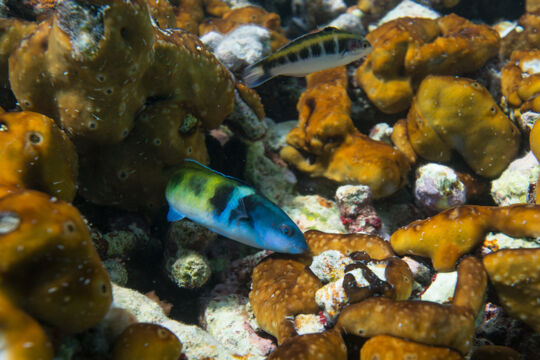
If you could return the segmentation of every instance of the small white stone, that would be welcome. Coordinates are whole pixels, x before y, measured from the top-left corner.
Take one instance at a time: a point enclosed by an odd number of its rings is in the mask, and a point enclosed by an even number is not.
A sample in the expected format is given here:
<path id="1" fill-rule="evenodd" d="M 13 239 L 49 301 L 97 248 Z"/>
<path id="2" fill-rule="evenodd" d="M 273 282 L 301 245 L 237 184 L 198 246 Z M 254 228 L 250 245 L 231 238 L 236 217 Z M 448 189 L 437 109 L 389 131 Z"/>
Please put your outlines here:
<path id="1" fill-rule="evenodd" d="M 268 30 L 259 26 L 253 25 L 244 25 L 239 27 L 227 34 L 215 49 L 215 55 L 226 67 L 233 71 L 239 70 L 242 67 L 254 63 L 270 53 L 270 34 Z"/>
<path id="2" fill-rule="evenodd" d="M 296 332 L 300 335 L 315 333 L 322 333 L 325 329 L 324 325 L 321 323 L 319 315 L 313 314 L 300 314 L 295 317 L 294 322 Z"/>
<path id="3" fill-rule="evenodd" d="M 344 270 L 347 265 L 353 263 L 351 259 L 340 252 L 336 250 L 328 250 L 314 257 L 310 268 L 313 272 L 323 283 L 332 282 L 344 276 Z"/>
<path id="4" fill-rule="evenodd" d="M 366 31 L 362 23 L 362 16 L 358 16 L 361 14 L 349 13 L 345 13 L 340 15 L 329 23 L 327 26 L 335 27 L 346 31 L 358 34 L 365 34 Z"/>
<path id="5" fill-rule="evenodd" d="M 374 126 L 370 131 L 369 136 L 372 139 L 377 141 L 381 141 L 385 142 L 389 144 L 393 144 L 391 138 L 391 136 L 393 132 L 393 128 L 389 125 L 386 123 L 379 123 Z"/>
<path id="6" fill-rule="evenodd" d="M 206 34 L 200 37 L 200 39 L 206 46 L 210 51 L 214 52 L 217 47 L 222 40 L 223 42 L 224 35 L 221 34 L 215 31 L 211 31 Z"/>
<path id="7" fill-rule="evenodd" d="M 498 179 L 492 181 L 491 186 L 491 195 L 494 201 L 500 206 L 505 206 L 518 203 L 527 203 L 530 196 L 530 185 L 536 183 L 537 179 L 540 174 L 540 165 L 532 152 L 530 152 L 522 158 L 514 160 L 502 174 Z"/>
<path id="8" fill-rule="evenodd" d="M 452 272 L 443 272 L 437 273 L 434 279 L 423 294 L 420 297 L 421 300 L 434 302 L 439 303 L 445 303 L 451 301 L 454 295 L 456 285 L 458 276 L 457 271 Z"/>
<path id="9" fill-rule="evenodd" d="M 451 207 L 464 204 L 466 201 L 466 190 L 464 185 L 459 179 L 456 172 L 449 167 L 434 163 L 430 163 L 423 166 L 418 169 L 414 192 L 415 200 L 418 204 L 428 210 L 437 212 Z"/>
<path id="10" fill-rule="evenodd" d="M 425 6 L 419 4 L 413 1 L 408 0 L 404 0 L 393 9 L 390 11 L 379 21 L 378 26 L 390 21 L 403 17 L 413 17 L 435 19 L 441 16 L 439 13 Z"/>

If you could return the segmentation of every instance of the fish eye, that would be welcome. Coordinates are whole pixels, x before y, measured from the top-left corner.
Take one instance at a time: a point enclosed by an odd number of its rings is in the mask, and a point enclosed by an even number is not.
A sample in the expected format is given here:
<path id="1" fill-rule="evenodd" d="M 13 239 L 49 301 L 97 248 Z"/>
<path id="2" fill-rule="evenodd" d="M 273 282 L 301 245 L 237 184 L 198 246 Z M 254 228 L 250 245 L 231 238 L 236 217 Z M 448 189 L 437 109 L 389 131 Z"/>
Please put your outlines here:
<path id="1" fill-rule="evenodd" d="M 362 44 L 362 48 L 364 48 L 364 49 L 369 47 L 371 45 L 367 42 L 363 42 Z"/>
<path id="2" fill-rule="evenodd" d="M 294 229 L 293 229 L 289 226 L 285 224 L 281 224 L 280 227 L 280 232 L 284 235 L 288 236 L 292 236 L 294 233 Z"/>

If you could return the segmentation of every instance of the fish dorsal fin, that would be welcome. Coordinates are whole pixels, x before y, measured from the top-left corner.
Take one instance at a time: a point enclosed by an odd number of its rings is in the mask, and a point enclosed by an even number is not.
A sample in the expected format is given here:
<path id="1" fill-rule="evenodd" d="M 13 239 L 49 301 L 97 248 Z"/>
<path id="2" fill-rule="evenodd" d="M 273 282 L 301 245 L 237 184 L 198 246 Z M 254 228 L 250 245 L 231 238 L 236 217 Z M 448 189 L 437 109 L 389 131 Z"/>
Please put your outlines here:
<path id="1" fill-rule="evenodd" d="M 328 33 L 337 31 L 341 31 L 343 30 L 339 28 L 334 26 L 327 26 L 325 27 L 315 33 Z"/>
<path id="2" fill-rule="evenodd" d="M 185 163 L 189 163 L 189 166 L 191 166 L 203 168 L 215 174 L 217 174 L 224 177 L 237 182 L 248 187 L 252 187 L 253 186 L 243 180 L 224 174 L 209 167 L 193 159 L 189 159 L 187 158 L 183 160 Z"/>
<path id="3" fill-rule="evenodd" d="M 299 36 L 289 42 L 278 49 L 272 54 L 268 56 L 268 57 L 272 57 L 272 55 L 273 55 L 284 50 L 297 46 L 298 43 L 303 39 L 311 37 L 315 35 L 324 34 L 342 30 L 336 27 L 332 26 L 328 26 L 319 30 L 315 30 Z M 261 62 L 262 60 L 256 63 L 255 64 L 255 65 Z"/>

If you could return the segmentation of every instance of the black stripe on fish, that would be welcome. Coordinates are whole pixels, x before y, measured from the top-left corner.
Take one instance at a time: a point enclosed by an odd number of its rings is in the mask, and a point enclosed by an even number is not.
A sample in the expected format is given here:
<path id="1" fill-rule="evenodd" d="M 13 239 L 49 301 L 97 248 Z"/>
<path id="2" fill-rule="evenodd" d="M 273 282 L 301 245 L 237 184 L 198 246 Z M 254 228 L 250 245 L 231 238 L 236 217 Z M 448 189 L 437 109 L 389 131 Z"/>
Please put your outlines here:
<path id="1" fill-rule="evenodd" d="M 280 56 L 282 57 L 277 58 L 277 61 L 279 65 L 283 65 L 287 63 L 287 58 L 284 56 Z"/>
<path id="2" fill-rule="evenodd" d="M 338 46 L 339 52 L 340 54 L 344 54 L 348 49 L 348 45 L 349 39 L 344 39 L 342 38 L 338 40 Z"/>
<path id="3" fill-rule="evenodd" d="M 315 57 L 316 57 L 320 56 L 322 51 L 321 46 L 319 43 L 315 43 L 310 46 L 312 55 Z"/>
<path id="4" fill-rule="evenodd" d="M 335 52 L 335 43 L 334 38 L 332 38 L 324 41 L 323 46 L 324 46 L 325 54 L 334 54 Z"/>
<path id="5" fill-rule="evenodd" d="M 203 189 L 203 188 L 207 181 L 205 178 L 198 176 L 193 176 L 193 175 L 189 178 L 188 183 L 188 185 L 191 190 L 196 196 L 200 195 Z"/>
<path id="6" fill-rule="evenodd" d="M 267 61 L 262 63 L 263 68 L 265 72 L 268 71 L 273 68 L 277 65 L 277 59 L 275 59 L 269 60 L 271 59 L 267 60 Z"/>
<path id="7" fill-rule="evenodd" d="M 308 48 L 304 48 L 300 50 L 299 55 L 301 59 L 308 59 L 309 57 L 309 52 Z"/>
<path id="8" fill-rule="evenodd" d="M 215 190 L 213 197 L 209 201 L 213 207 L 216 213 L 221 214 L 226 207 L 232 196 L 235 189 L 235 185 L 226 183 L 218 186 Z"/>
<path id="9" fill-rule="evenodd" d="M 185 172 L 183 171 L 176 171 L 171 178 L 169 182 L 170 183 L 172 187 L 176 187 L 184 180 Z"/>
<path id="10" fill-rule="evenodd" d="M 291 62 L 296 62 L 298 59 L 298 57 L 296 53 L 292 52 L 288 54 L 287 57 L 289 61 L 289 62 L 293 63 Z"/>

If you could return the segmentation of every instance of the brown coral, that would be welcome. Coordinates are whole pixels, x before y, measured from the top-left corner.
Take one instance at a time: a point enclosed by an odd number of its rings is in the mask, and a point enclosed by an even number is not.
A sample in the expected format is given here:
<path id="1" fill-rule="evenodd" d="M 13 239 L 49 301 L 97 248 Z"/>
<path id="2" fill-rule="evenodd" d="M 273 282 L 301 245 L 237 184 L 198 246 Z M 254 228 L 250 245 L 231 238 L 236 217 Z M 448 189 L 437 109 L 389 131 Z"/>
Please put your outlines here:
<path id="1" fill-rule="evenodd" d="M 149 360 L 155 359 L 166 360 L 179 360 L 181 353 L 182 345 L 176 335 L 166 328 L 156 324 L 144 323 L 136 323 L 127 327 L 118 337 L 115 342 L 112 352 L 112 360 L 126 360 L 130 359 Z"/>
<path id="2" fill-rule="evenodd" d="M 354 253 L 365 253 L 360 257 L 365 257 L 364 261 L 377 263 L 379 259 L 386 264 L 385 271 L 385 277 L 387 282 L 392 286 L 391 297 L 400 300 L 406 299 L 411 295 L 413 279 L 412 274 L 407 264 L 399 258 L 395 257 L 390 244 L 378 236 L 362 234 L 338 234 L 326 233 L 315 230 L 309 230 L 304 235 L 312 256 L 316 256 L 327 250 L 336 250 L 348 256 L 354 255 Z M 362 291 L 367 296 L 371 296 L 371 292 Z M 353 268 L 357 265 L 351 265 Z"/>
<path id="3" fill-rule="evenodd" d="M 252 279 L 252 290 L 249 296 L 254 313 L 261 328 L 278 338 L 278 343 L 283 344 L 284 349 L 277 352 L 281 357 L 289 354 L 311 338 L 302 337 L 298 339 L 293 323 L 288 318 L 303 313 L 316 313 L 319 309 L 315 299 L 315 292 L 321 288 L 322 284 L 305 265 L 310 263 L 310 259 L 305 257 L 293 259 L 274 256 L 264 260 L 254 268 Z M 384 295 L 400 300 L 407 299 L 411 293 L 413 280 L 411 272 L 407 264 L 400 259 L 393 256 L 393 252 L 386 242 L 378 237 L 359 234 L 330 234 L 312 230 L 305 233 L 306 239 L 312 256 L 328 250 L 338 250 L 345 254 L 356 252 L 360 259 L 350 266 L 349 270 L 359 267 L 365 269 L 374 277 L 370 270 L 365 267 L 364 262 L 372 262 L 372 255 L 376 262 L 382 261 L 386 262 L 385 273 L 387 290 Z M 351 283 L 350 291 L 356 291 L 353 301 L 360 301 L 357 295 L 362 295 L 361 299 L 371 295 L 373 291 L 379 292 L 379 288 L 374 288 L 382 284 L 360 288 Z M 325 343 L 329 341 L 326 335 L 313 336 L 314 341 Z M 304 351 L 302 356 L 311 356 L 309 351 Z M 332 340 L 335 335 L 329 335 Z M 333 339 L 332 346 L 336 345 Z"/>
<path id="4" fill-rule="evenodd" d="M 2 161 L 2 169 L 0 173 L 0 184 L 40 190 L 65 201 L 72 201 L 76 193 L 76 187 L 78 158 L 73 145 L 65 133 L 56 126 L 53 120 L 43 115 L 27 111 L 15 113 L 0 113 L 0 157 Z"/>
<path id="5" fill-rule="evenodd" d="M 293 323 L 286 318 L 302 313 L 315 313 L 319 310 L 315 300 L 315 293 L 322 285 L 318 278 L 305 268 L 304 264 L 295 260 L 276 257 L 271 257 L 264 260 L 255 267 L 252 276 L 252 289 L 249 295 L 250 302 L 258 323 L 262 329 L 276 337 L 279 344 L 283 343 L 286 339 L 296 335 Z"/>
<path id="6" fill-rule="evenodd" d="M 501 173 L 515 156 L 519 147 L 519 132 L 515 125 L 509 120 L 499 108 L 487 90 L 478 83 L 469 79 L 444 76 L 429 76 L 422 81 L 407 117 L 407 127 L 409 140 L 416 153 L 427 160 L 441 162 L 450 161 L 453 150 L 457 151 L 467 163 L 477 174 L 487 177 L 494 177 Z"/>
<path id="7" fill-rule="evenodd" d="M 441 271 L 449 271 L 453 269 L 457 260 L 463 255 L 471 251 L 482 244 L 487 233 L 491 231 L 500 231 L 511 236 L 528 237 L 535 237 L 540 236 L 540 206 L 526 205 L 515 205 L 507 207 L 494 207 L 466 205 L 446 210 L 428 219 L 415 221 L 408 225 L 399 229 L 392 234 L 390 241 L 394 251 L 399 254 L 411 254 L 430 257 L 436 270 Z"/>
<path id="8" fill-rule="evenodd" d="M 383 360 L 406 359 L 410 358 L 417 360 L 462 360 L 463 358 L 460 354 L 448 348 L 431 346 L 422 344 L 391 336 L 385 335 L 378 335 L 371 338 L 361 347 L 360 360 Z"/>
<path id="9" fill-rule="evenodd" d="M 384 24 L 368 34 L 367 38 L 373 46 L 373 51 L 355 73 L 355 78 L 362 87 L 371 101 L 384 113 L 396 113 L 407 109 L 412 99 L 415 88 L 422 78 L 429 74 L 462 74 L 478 69 L 491 57 L 497 54 L 499 43 L 499 37 L 496 31 L 485 25 L 476 25 L 469 21 L 456 15 L 452 14 L 435 20 L 419 18 L 400 18 Z"/>
<path id="10" fill-rule="evenodd" d="M 338 331 L 327 331 L 322 333 L 302 335 L 288 339 L 269 355 L 268 360 L 287 360 L 291 359 L 300 360 L 347 360 L 347 350 L 341 335 Z"/>
<path id="11" fill-rule="evenodd" d="M 87 227 L 78 211 L 72 206 L 64 202 L 52 199 L 45 194 L 34 191 L 23 191 L 0 198 L 0 221 L 2 230 L 0 234 L 0 290 L 10 299 L 34 317 L 64 331 L 78 332 L 95 325 L 108 311 L 111 300 L 111 287 L 109 277 L 94 248 Z"/>
<path id="12" fill-rule="evenodd" d="M 519 18 L 517 26 L 501 40 L 501 45 L 499 51 L 499 57 L 503 60 L 508 59 L 511 55 L 513 51 L 520 50 L 528 50 L 535 49 L 540 47 L 540 14 L 539 9 L 535 11 L 526 13 Z"/>
<path id="13" fill-rule="evenodd" d="M 374 197 L 378 198 L 390 195 L 404 186 L 409 168 L 409 163 L 403 154 L 385 143 L 372 140 L 355 129 L 350 116 L 351 102 L 347 94 L 347 79 L 345 67 L 341 67 L 313 73 L 307 76 L 307 88 L 300 98 L 297 107 L 299 114 L 299 125 L 287 135 L 288 146 L 284 147 L 281 152 L 282 157 L 301 171 L 306 172 L 313 177 L 325 177 L 339 183 L 352 183 L 369 185 Z"/>
<path id="14" fill-rule="evenodd" d="M 36 321 L 12 304 L 4 295 L 0 295 L 0 315 L 1 323 L 0 330 L 2 334 L 2 356 L 6 359 L 22 359 L 49 360 L 53 360 L 53 348 L 43 329 Z"/>
<path id="15" fill-rule="evenodd" d="M 396 301 L 381 297 L 368 299 L 356 304 L 351 305 L 343 310 L 338 320 L 337 326 L 343 331 L 365 337 L 370 337 L 384 334 L 398 337 L 428 345 L 446 347 L 456 350 L 465 355 L 472 347 L 472 340 L 475 329 L 475 318 L 481 308 L 487 284 L 487 277 L 480 261 L 472 257 L 463 259 L 458 268 L 458 278 L 453 303 L 449 305 L 443 305 L 435 303 L 422 301 Z"/>
<path id="16" fill-rule="evenodd" d="M 36 25 L 34 22 L 30 22 L 17 19 L 12 19 L 0 18 L 0 106 L 9 107 L 13 99 L 10 98 L 10 88 L 9 81 L 8 60 L 9 56 L 18 46 L 21 40 L 32 33 L 35 29 Z"/>
<path id="17" fill-rule="evenodd" d="M 540 60 L 540 50 L 535 49 L 527 51 L 514 51 L 511 56 L 510 60 L 501 70 L 501 90 L 509 105 L 517 109 L 521 106 L 523 111 L 531 109 L 536 112 L 540 112 L 540 98 L 537 100 L 537 96 L 540 91 L 540 74 L 536 65 Z"/>
<path id="18" fill-rule="evenodd" d="M 310 230 L 304 233 L 305 238 L 311 253 L 314 256 L 318 255 L 323 252 L 329 250 L 336 250 L 345 255 L 349 255 L 354 252 L 362 251 L 366 252 L 369 257 L 376 260 L 382 260 L 394 256 L 394 252 L 388 242 L 378 236 L 362 234 L 336 234 L 326 233 L 315 230 Z"/>
<path id="19" fill-rule="evenodd" d="M 181 163 L 184 157 L 194 157 L 205 162 L 206 151 L 203 136 L 204 130 L 217 127 L 232 110 L 234 102 L 232 77 L 228 72 L 194 35 L 180 30 L 162 30 L 152 26 L 145 0 L 136 0 L 128 2 L 106 0 L 95 2 L 66 0 L 59 4 L 51 21 L 42 22 L 34 34 L 23 42 L 10 58 L 10 83 L 23 108 L 37 110 L 54 118 L 75 142 L 83 158 L 81 173 L 92 173 L 92 177 L 82 176 L 82 195 L 97 203 L 112 204 L 132 209 L 143 208 L 155 208 L 163 203 L 163 197 L 154 196 L 163 191 L 169 170 Z M 154 195 L 133 197 L 132 189 L 138 187 Z M 92 181 L 97 178 L 111 181 L 110 188 L 105 184 L 98 186 Z M 78 22 L 71 21 L 82 13 L 93 14 Z M 95 168 L 96 162 L 100 165 L 97 174 Z M 142 124 L 140 129 L 133 127 Z"/>
<path id="20" fill-rule="evenodd" d="M 520 319 L 531 326 L 535 331 L 540 333 L 540 306 L 538 299 L 540 296 L 540 249 L 506 249 L 488 255 L 483 258 L 483 263 L 491 281 L 496 289 L 499 299 L 510 315 Z M 540 223 L 539 219 L 535 222 Z"/>

